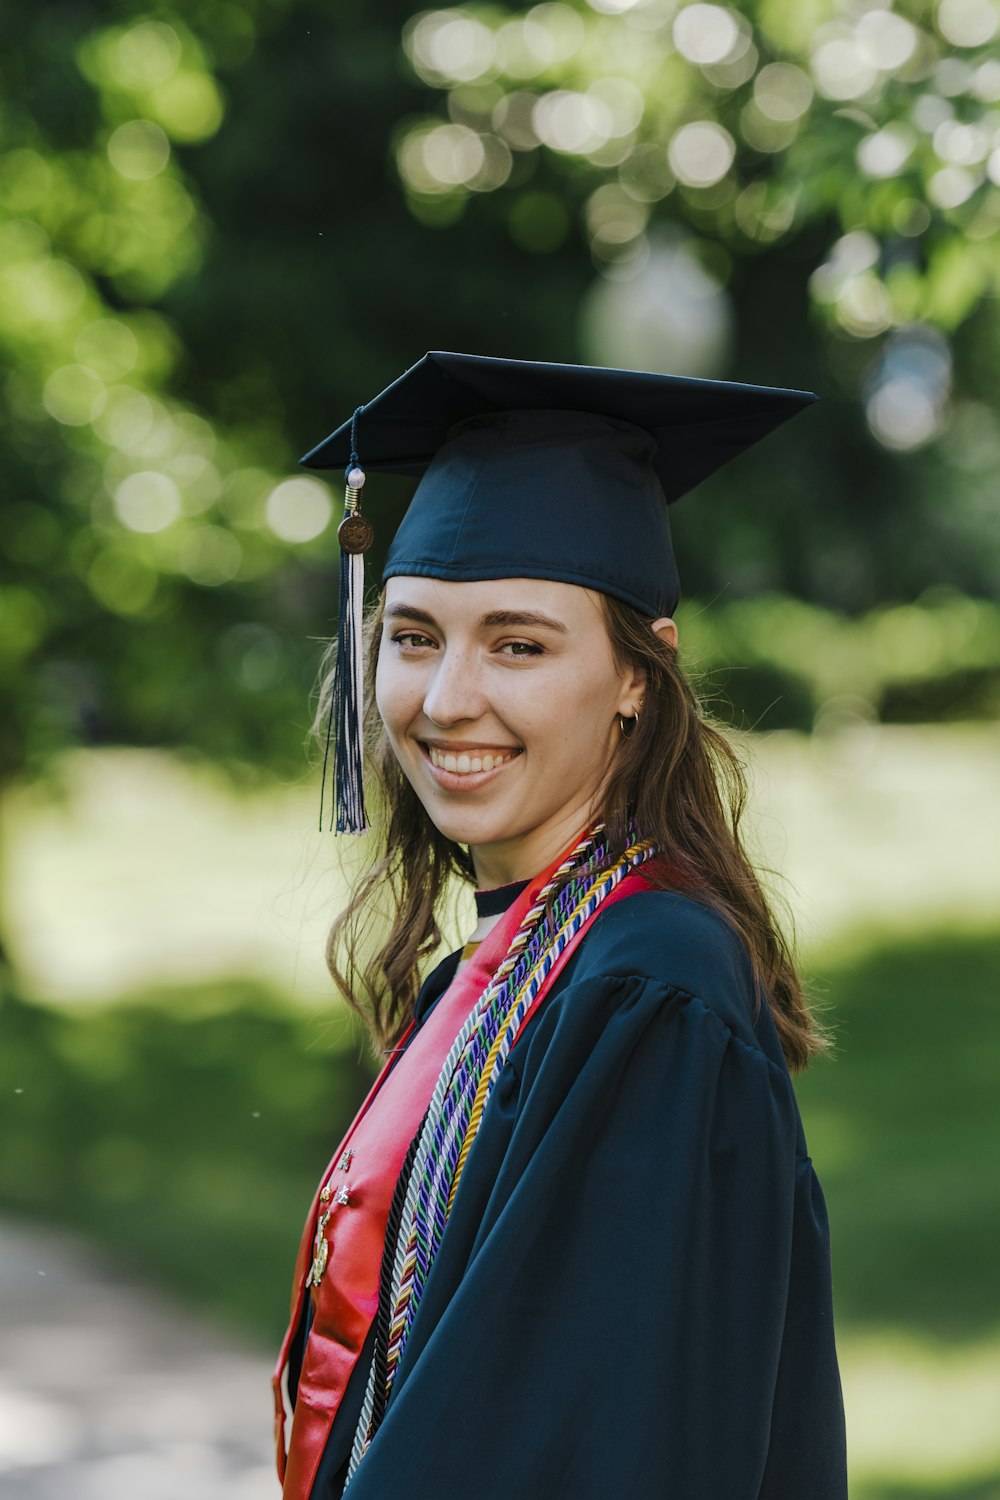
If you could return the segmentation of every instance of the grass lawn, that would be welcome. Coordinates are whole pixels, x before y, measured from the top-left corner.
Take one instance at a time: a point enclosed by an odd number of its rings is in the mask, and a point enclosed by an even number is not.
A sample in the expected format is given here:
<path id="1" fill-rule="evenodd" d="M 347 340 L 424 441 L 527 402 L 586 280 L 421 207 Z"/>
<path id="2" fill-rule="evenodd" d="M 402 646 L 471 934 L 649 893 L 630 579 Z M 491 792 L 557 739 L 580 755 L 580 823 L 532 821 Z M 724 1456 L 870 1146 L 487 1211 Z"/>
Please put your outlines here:
<path id="1" fill-rule="evenodd" d="M 8 995 L 0 1011 L 0 1205 L 88 1232 L 169 1288 L 211 1309 L 236 1328 L 268 1341 L 283 1331 L 295 1251 L 317 1180 L 367 1089 L 373 1071 L 361 1061 L 362 1045 L 342 1014 L 326 1022 L 310 1019 L 264 988 L 217 984 L 186 991 L 153 992 L 103 1008 L 38 1006 Z"/>
<path id="2" fill-rule="evenodd" d="M 58 1001 L 105 1000 L 159 986 L 251 975 L 306 1006 L 326 1007 L 330 991 L 323 961 L 325 929 L 343 902 L 345 883 L 338 863 L 356 858 L 365 841 L 339 840 L 316 829 L 320 792 L 312 774 L 301 784 L 238 797 L 207 770 L 158 752 L 106 749 L 69 752 L 59 762 L 66 797 L 56 799 L 46 787 L 14 787 L 0 803 L 0 903 L 9 950 L 30 994 Z M 980 724 L 864 727 L 815 738 L 787 731 L 739 738 L 751 770 L 752 798 L 746 830 L 758 861 L 778 873 L 770 886 L 794 914 L 801 950 L 811 960 L 867 922 L 880 932 L 960 921 L 992 922 L 1000 911 L 1000 725 Z"/>
<path id="3" fill-rule="evenodd" d="M 812 972 L 838 1030 L 838 1058 L 818 1064 L 796 1083 L 810 1147 L 829 1204 L 835 1293 L 852 1465 L 852 1500 L 998 1500 L 1000 1491 L 1000 1299 L 997 1257 L 1000 1234 L 998 1178 L 1000 1031 L 996 1023 L 1000 984 L 1000 927 L 978 933 L 934 932 L 843 953 L 836 965 Z"/>

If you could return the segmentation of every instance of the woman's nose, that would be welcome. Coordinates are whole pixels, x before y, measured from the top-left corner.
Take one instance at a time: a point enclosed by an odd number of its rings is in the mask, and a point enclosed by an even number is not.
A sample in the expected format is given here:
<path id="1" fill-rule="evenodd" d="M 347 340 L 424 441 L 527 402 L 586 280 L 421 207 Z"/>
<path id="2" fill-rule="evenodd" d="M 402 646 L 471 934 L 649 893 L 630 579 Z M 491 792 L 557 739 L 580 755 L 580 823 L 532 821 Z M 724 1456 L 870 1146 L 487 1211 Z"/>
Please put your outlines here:
<path id="1" fill-rule="evenodd" d="M 456 651 L 445 649 L 436 663 L 424 696 L 423 709 L 428 718 L 439 724 L 444 725 L 480 716 L 482 705 L 482 696 L 478 684 L 478 675 L 468 656 Z"/>

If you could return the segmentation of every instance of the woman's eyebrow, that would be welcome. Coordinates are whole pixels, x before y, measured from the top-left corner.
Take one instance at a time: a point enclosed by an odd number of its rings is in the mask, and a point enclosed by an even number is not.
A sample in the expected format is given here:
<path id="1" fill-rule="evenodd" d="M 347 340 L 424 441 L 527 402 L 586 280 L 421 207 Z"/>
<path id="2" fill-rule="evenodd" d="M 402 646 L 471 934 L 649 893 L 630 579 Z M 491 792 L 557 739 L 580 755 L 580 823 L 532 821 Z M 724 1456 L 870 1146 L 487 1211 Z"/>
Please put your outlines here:
<path id="1" fill-rule="evenodd" d="M 567 633 L 567 628 L 564 623 L 539 611 L 495 610 L 483 615 L 479 624 L 486 626 L 507 626 L 528 625 L 541 626 Z"/>
<path id="2" fill-rule="evenodd" d="M 482 627 L 509 627 L 523 625 L 546 627 L 567 634 L 566 624 L 541 612 L 514 610 L 494 610 L 483 615 L 479 622 Z M 433 616 L 425 610 L 400 602 L 387 606 L 383 618 L 394 620 L 404 618 L 433 626 L 437 624 Z"/>
<path id="3" fill-rule="evenodd" d="M 387 605 L 384 611 L 384 619 L 395 619 L 404 618 L 430 625 L 435 625 L 436 623 L 432 615 L 421 609 L 402 603 Z"/>

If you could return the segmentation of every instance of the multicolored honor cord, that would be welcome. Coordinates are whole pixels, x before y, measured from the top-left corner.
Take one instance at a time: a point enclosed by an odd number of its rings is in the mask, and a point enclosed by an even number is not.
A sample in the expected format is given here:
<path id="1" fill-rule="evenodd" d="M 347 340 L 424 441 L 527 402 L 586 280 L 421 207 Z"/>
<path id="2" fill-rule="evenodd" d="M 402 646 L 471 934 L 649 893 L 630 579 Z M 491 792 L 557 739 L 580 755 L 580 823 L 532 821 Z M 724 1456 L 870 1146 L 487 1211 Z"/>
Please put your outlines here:
<path id="1" fill-rule="evenodd" d="M 349 1465 L 347 1484 L 364 1456 L 386 1404 L 433 1260 L 440 1244 L 469 1151 L 479 1129 L 493 1087 L 544 979 L 567 943 L 629 871 L 657 855 L 655 844 L 631 831 L 633 841 L 613 867 L 597 874 L 582 868 L 606 848 L 603 824 L 597 824 L 573 849 L 538 894 L 497 971 L 459 1033 L 442 1069 L 423 1123 L 406 1160 L 413 1162 L 399 1224 L 389 1296 L 388 1342 L 384 1352 L 376 1347 Z M 549 916 L 545 914 L 546 899 L 557 885 L 561 885 Z"/>

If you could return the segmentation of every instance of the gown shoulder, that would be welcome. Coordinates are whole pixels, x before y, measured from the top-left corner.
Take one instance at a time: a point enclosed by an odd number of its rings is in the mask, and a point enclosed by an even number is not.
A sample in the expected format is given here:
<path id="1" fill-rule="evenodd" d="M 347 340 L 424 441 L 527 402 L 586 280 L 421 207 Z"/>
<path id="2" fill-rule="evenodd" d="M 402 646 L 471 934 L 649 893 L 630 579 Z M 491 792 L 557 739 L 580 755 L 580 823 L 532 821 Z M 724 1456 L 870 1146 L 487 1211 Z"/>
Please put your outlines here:
<path id="1" fill-rule="evenodd" d="M 696 1002 L 705 1008 L 742 1043 L 760 1051 L 781 1071 L 787 1071 L 775 1026 L 761 988 L 756 984 L 747 948 L 741 936 L 720 911 L 684 892 L 652 889 L 635 893 L 598 914 L 563 973 L 564 985 L 605 978 L 611 993 L 617 992 L 613 982 L 618 979 L 641 979 L 660 984 L 676 1003 Z"/>

